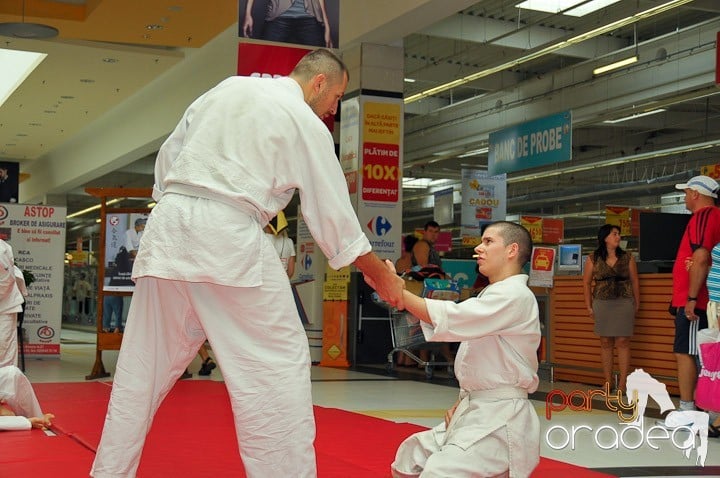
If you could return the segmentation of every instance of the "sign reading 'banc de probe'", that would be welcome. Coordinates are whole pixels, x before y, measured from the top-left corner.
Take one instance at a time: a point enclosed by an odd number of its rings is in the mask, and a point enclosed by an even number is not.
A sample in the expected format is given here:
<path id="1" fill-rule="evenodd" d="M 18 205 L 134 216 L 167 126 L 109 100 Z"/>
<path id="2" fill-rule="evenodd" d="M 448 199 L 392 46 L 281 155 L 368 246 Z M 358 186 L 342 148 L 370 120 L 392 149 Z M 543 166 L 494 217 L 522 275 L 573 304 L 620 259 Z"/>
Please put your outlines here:
<path id="1" fill-rule="evenodd" d="M 489 154 L 488 167 L 490 175 L 496 175 L 570 160 L 572 153 L 572 116 L 570 111 L 566 111 L 494 132 L 489 135 Z"/>

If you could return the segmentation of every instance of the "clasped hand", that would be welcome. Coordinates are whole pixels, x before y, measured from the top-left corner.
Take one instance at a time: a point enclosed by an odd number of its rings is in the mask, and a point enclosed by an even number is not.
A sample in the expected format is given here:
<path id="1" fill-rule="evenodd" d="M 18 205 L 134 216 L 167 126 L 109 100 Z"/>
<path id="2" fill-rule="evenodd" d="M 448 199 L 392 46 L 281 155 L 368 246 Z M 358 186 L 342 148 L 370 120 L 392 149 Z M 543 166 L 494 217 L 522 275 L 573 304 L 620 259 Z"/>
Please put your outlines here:
<path id="1" fill-rule="evenodd" d="M 375 290 L 381 299 L 399 310 L 404 310 L 403 291 L 405 288 L 405 281 L 397 275 L 393 263 L 386 259 L 384 263 L 388 273 L 382 274 L 382 277 L 377 277 L 373 278 L 364 273 L 364 279 L 366 283 Z"/>

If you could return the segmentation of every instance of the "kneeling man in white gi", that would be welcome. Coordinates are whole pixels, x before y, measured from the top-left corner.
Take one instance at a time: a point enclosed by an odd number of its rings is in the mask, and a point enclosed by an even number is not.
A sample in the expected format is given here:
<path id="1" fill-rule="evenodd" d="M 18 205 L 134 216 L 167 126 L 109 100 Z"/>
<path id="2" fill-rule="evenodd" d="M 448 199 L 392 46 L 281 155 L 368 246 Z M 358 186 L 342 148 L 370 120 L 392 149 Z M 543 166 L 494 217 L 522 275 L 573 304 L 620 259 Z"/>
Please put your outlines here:
<path id="1" fill-rule="evenodd" d="M 480 272 L 488 277 L 490 284 L 478 296 L 460 303 L 420 298 L 405 290 L 403 298 L 406 310 L 421 320 L 426 340 L 442 342 L 461 342 L 455 361 L 455 372 L 461 389 L 458 401 L 447 412 L 444 422 L 432 429 L 412 435 L 399 446 L 392 468 L 393 477 L 528 477 L 539 461 L 540 439 L 539 419 L 527 395 L 538 389 L 537 352 L 540 341 L 539 313 L 536 298 L 527 286 L 528 276 L 520 272 L 531 256 L 532 238 L 523 227 L 510 222 L 496 222 L 486 228 L 480 245 L 475 248 Z"/>

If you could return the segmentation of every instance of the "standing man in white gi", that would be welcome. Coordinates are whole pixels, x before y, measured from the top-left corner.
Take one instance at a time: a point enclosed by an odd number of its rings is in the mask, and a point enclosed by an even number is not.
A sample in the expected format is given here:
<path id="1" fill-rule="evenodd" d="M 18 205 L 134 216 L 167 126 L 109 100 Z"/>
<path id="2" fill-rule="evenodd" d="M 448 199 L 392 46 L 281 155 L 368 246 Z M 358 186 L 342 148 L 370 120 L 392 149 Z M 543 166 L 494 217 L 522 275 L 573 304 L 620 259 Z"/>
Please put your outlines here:
<path id="1" fill-rule="evenodd" d="M 455 360 L 455 373 L 461 389 L 458 401 L 448 410 L 444 422 L 432 429 L 414 434 L 401 444 L 391 469 L 395 478 L 434 477 L 480 477 L 499 476 L 528 477 L 539 461 L 540 433 L 538 417 L 528 397 L 538 386 L 538 362 L 536 353 L 540 343 L 539 313 L 535 296 L 527 286 L 528 276 L 520 272 L 531 255 L 532 241 L 528 231 L 520 225 L 508 222 L 496 222 L 485 228 L 481 244 L 475 248 L 480 272 L 489 278 L 489 284 L 478 296 L 459 303 L 443 300 L 423 299 L 405 291 L 404 298 L 406 309 L 421 321 L 427 341 L 462 341 Z"/>
<path id="2" fill-rule="evenodd" d="M 316 477 L 315 432 L 311 393 L 309 348 L 284 269 L 262 227 L 288 204 L 297 188 L 300 195 L 304 219 L 331 266 L 337 269 L 352 263 L 373 280 L 390 304 L 402 307 L 403 281 L 373 254 L 350 203 L 345 180 L 334 151 L 333 139 L 320 118 L 334 113 L 348 83 L 347 67 L 328 50 L 316 50 L 303 57 L 289 77 L 273 79 L 230 77 L 192 103 L 157 155 L 153 197 L 158 201 L 148 221 L 132 275 L 136 281 L 103 433 L 91 474 L 95 477 L 135 477 L 147 430 L 160 403 L 207 338 L 222 372 L 231 400 L 240 452 L 248 477 Z"/>
<path id="3" fill-rule="evenodd" d="M 17 314 L 22 310 L 24 298 L 18 286 L 15 274 L 14 258 L 11 245 L 0 239 L 0 367 L 11 365 L 18 366 Z"/>

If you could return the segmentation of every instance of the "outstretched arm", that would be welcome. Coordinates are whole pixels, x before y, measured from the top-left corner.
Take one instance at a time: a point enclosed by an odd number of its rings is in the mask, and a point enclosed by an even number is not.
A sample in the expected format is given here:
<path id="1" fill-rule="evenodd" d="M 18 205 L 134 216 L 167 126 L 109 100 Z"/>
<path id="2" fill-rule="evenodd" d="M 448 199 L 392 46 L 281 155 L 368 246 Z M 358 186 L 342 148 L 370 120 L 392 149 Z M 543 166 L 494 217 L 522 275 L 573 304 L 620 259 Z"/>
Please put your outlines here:
<path id="1" fill-rule="evenodd" d="M 366 282 L 377 292 L 380 297 L 394 307 L 400 309 L 404 309 L 403 292 L 405 286 L 404 280 L 397 276 L 393 263 L 389 260 L 381 261 L 375 253 L 371 252 L 360 256 L 355 260 L 354 265 L 364 274 Z"/>

